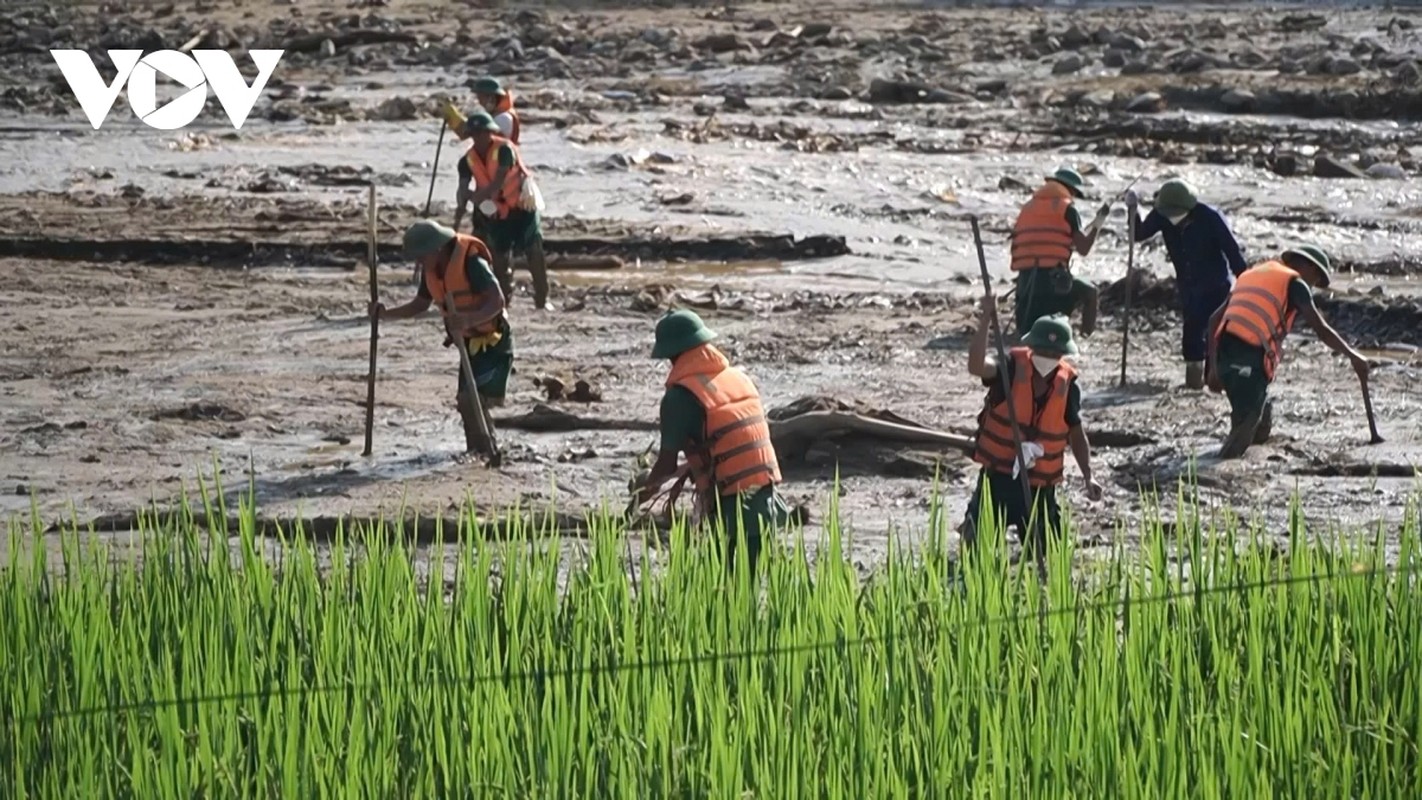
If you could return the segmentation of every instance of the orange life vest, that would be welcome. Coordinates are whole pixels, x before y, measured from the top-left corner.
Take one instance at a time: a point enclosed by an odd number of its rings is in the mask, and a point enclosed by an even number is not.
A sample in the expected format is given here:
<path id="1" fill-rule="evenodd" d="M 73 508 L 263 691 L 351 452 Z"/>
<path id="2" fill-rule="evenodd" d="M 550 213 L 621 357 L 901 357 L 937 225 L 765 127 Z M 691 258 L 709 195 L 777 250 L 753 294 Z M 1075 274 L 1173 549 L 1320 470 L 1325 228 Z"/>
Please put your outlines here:
<path id="1" fill-rule="evenodd" d="M 465 266 L 467 258 L 473 252 L 492 265 L 492 256 L 486 245 L 478 238 L 465 234 L 456 234 L 453 251 L 441 274 L 437 275 L 435 270 L 424 270 L 424 279 L 433 303 L 439 310 L 442 316 L 448 316 L 444 298 L 447 291 L 452 295 L 456 313 L 466 313 L 482 306 L 487 300 L 487 292 L 475 292 L 469 283 Z M 499 316 L 481 325 L 466 328 L 460 333 L 467 338 L 483 337 L 498 331 Z"/>
<path id="2" fill-rule="evenodd" d="M 498 135 L 493 135 L 491 143 L 484 157 L 481 158 L 472 146 L 468 151 L 466 157 L 477 186 L 481 188 L 492 183 L 499 170 L 498 155 L 503 145 L 508 145 L 514 153 L 515 163 L 511 168 L 500 190 L 491 198 L 496 207 L 494 218 L 505 219 L 511 211 L 518 208 L 524 180 L 527 172 L 518 147 L 507 139 Z"/>
<path id="3" fill-rule="evenodd" d="M 506 91 L 499 99 L 491 115 L 496 116 L 502 113 L 508 113 L 512 121 L 512 125 L 508 140 L 515 144 L 519 144 L 521 125 L 518 113 L 513 109 L 513 97 L 511 92 Z"/>
<path id="4" fill-rule="evenodd" d="M 1039 405 L 1034 396 L 1034 372 L 1029 348 L 1019 347 L 1009 351 L 1013 378 L 1003 400 L 991 406 L 991 392 L 979 417 L 974 460 L 997 473 L 1011 475 L 1017 459 L 1008 404 L 1010 400 L 1024 442 L 1036 442 L 1045 450 L 1028 471 L 1030 485 L 1034 487 L 1054 486 L 1062 483 L 1069 430 L 1066 413 L 1071 381 L 1077 374 L 1074 368 L 1065 362 L 1059 363 L 1045 398 Z"/>
<path id="5" fill-rule="evenodd" d="M 1239 275 L 1229 295 L 1225 312 L 1215 333 L 1217 337 L 1227 332 L 1245 342 L 1263 348 L 1265 352 L 1264 366 L 1266 378 L 1272 383 L 1282 354 L 1282 343 L 1294 324 L 1296 313 L 1288 305 L 1288 290 L 1291 282 L 1300 277 L 1298 273 L 1275 259 L 1256 264 Z"/>
<path id="6" fill-rule="evenodd" d="M 1012 272 L 1032 268 L 1053 268 L 1067 266 L 1071 257 L 1074 245 L 1072 230 L 1066 218 L 1066 212 L 1073 202 L 1071 192 L 1064 186 L 1054 181 L 1047 181 L 1021 209 L 1014 225 L 1010 247 Z"/>
<path id="7" fill-rule="evenodd" d="M 694 395 L 705 411 L 704 441 L 700 447 L 687 446 L 688 462 L 699 494 L 714 490 L 719 496 L 730 496 L 782 481 L 768 425 L 758 391 L 744 372 L 731 366 L 726 356 L 710 344 L 702 344 L 680 355 L 675 362 L 665 385 L 683 387 Z"/>

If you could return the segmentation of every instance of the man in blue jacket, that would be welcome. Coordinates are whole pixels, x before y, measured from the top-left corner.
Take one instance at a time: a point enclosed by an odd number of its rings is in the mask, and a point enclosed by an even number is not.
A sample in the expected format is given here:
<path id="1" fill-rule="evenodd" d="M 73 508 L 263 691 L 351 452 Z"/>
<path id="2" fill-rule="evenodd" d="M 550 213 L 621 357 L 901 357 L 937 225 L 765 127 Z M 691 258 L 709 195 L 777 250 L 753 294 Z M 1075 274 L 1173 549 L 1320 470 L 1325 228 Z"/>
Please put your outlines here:
<path id="1" fill-rule="evenodd" d="M 1212 314 L 1228 299 L 1233 279 L 1246 269 L 1247 265 L 1239 245 L 1221 214 L 1214 208 L 1198 201 L 1192 187 L 1182 180 L 1170 180 L 1161 186 L 1155 197 L 1153 210 L 1142 221 L 1137 214 L 1139 196 L 1131 190 L 1125 195 L 1128 212 L 1135 221 L 1135 240 L 1142 243 L 1160 232 L 1176 274 L 1178 300 L 1183 320 L 1182 355 L 1186 363 L 1186 386 L 1192 389 L 1202 389 L 1205 383 L 1204 364 L 1206 358 L 1207 324 Z"/>

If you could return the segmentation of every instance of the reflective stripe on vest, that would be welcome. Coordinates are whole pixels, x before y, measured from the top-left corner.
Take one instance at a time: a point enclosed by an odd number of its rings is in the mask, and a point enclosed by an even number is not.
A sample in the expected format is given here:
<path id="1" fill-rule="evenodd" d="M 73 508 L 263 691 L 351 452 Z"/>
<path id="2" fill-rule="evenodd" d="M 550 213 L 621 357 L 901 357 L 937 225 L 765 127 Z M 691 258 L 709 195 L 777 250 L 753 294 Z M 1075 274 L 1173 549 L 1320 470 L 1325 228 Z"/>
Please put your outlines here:
<path id="1" fill-rule="evenodd" d="M 1015 222 L 1011 240 L 1011 270 L 1016 271 L 1032 268 L 1050 268 L 1067 266 L 1073 251 L 1073 234 L 1065 214 L 1074 199 L 1067 187 L 1050 180 L 1023 206 Z"/>
<path id="2" fill-rule="evenodd" d="M 494 118 L 503 113 L 508 113 L 512 123 L 508 138 L 513 144 L 518 144 L 520 140 L 521 125 L 518 113 L 513 109 L 513 97 L 511 92 L 507 92 L 500 98 L 491 114 Z"/>
<path id="3" fill-rule="evenodd" d="M 478 187 L 482 188 L 491 184 L 499 171 L 498 155 L 503 145 L 508 145 L 514 154 L 515 164 L 511 167 L 501 188 L 492 198 L 496 208 L 494 218 L 499 219 L 507 218 L 510 212 L 518 207 L 524 181 L 527 171 L 517 146 L 502 136 L 494 135 L 484 158 L 480 158 L 473 146 L 468 150 L 466 158 Z"/>
<path id="4" fill-rule="evenodd" d="M 677 358 L 667 382 L 668 386 L 680 386 L 691 392 L 706 412 L 703 448 L 687 447 L 688 459 L 698 490 L 705 492 L 713 488 L 719 496 L 730 496 L 781 482 L 781 476 L 768 425 L 758 391 L 743 371 L 730 366 L 724 354 L 709 344 L 703 344 L 684 353 Z"/>
<path id="5" fill-rule="evenodd" d="M 1071 381 L 1077 374 L 1074 368 L 1065 362 L 1059 362 L 1044 400 L 1038 405 L 1034 396 L 1033 368 L 1029 348 L 1019 347 L 1009 351 L 1012 374 L 1011 386 L 1003 401 L 990 406 L 991 392 L 979 417 L 974 460 L 996 473 L 1011 475 L 1017 458 L 1008 406 L 1010 400 L 1025 442 L 1036 442 L 1045 450 L 1028 471 L 1030 485 L 1037 487 L 1059 485 L 1063 480 L 1065 457 L 1069 436 L 1066 413 Z"/>
<path id="6" fill-rule="evenodd" d="M 447 290 L 453 299 L 456 313 L 465 313 L 479 308 L 487 301 L 486 293 L 474 291 L 469 283 L 465 264 L 471 252 L 481 257 L 488 263 L 492 264 L 492 256 L 486 245 L 478 238 L 465 234 L 456 234 L 453 253 L 438 276 L 435 270 L 424 270 L 424 280 L 433 304 L 438 308 L 442 316 L 448 317 L 444 297 Z M 467 338 L 483 337 L 498 331 L 497 317 L 483 325 L 466 328 L 461 333 Z"/>
<path id="7" fill-rule="evenodd" d="M 1215 333 L 1216 337 L 1226 332 L 1249 344 L 1263 348 L 1265 355 L 1264 366 L 1266 378 L 1272 383 L 1281 356 L 1283 340 L 1292 328 L 1296 315 L 1288 306 L 1288 290 L 1291 282 L 1300 277 L 1298 273 L 1278 261 L 1271 260 L 1252 266 L 1238 277 L 1230 293 L 1225 312 Z"/>

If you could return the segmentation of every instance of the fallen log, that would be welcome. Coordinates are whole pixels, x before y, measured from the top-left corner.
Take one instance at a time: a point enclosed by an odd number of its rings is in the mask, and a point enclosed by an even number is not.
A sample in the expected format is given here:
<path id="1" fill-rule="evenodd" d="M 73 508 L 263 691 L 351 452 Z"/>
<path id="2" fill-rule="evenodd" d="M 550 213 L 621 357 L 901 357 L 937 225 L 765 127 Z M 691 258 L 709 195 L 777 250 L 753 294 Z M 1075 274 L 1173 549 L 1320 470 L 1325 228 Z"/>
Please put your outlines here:
<path id="1" fill-rule="evenodd" d="M 833 411 L 817 411 L 770 422 L 772 440 L 778 455 L 783 458 L 799 458 L 818 440 L 853 435 L 893 442 L 923 444 L 952 448 L 969 455 L 975 450 L 972 438 L 915 425 L 890 422 L 852 413 Z"/>
<path id="2" fill-rule="evenodd" d="M 370 29 L 354 29 L 342 32 L 316 33 L 294 37 L 285 41 L 282 47 L 286 52 L 315 52 L 319 50 L 323 41 L 329 39 L 337 47 L 390 43 L 416 44 L 419 40 L 414 34 Z"/>
<path id="3" fill-rule="evenodd" d="M 955 449 L 970 455 L 974 448 L 973 438 L 916 425 L 912 423 L 886 421 L 851 412 L 835 411 L 810 411 L 796 416 L 770 420 L 771 439 L 778 455 L 783 458 L 800 458 L 816 442 L 839 437 L 856 436 L 896 443 L 927 445 Z M 629 430 L 654 431 L 658 429 L 657 422 L 580 416 L 538 403 L 530 413 L 496 418 L 497 424 L 503 427 L 535 432 L 568 432 L 578 430 Z"/>

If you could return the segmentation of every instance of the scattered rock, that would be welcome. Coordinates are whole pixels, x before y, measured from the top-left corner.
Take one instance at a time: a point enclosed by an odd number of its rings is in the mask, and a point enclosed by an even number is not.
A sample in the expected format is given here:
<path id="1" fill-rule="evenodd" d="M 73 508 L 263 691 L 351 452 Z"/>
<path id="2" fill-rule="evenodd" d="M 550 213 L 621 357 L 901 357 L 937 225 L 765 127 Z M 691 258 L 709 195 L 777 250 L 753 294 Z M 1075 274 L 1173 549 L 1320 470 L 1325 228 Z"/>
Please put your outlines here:
<path id="1" fill-rule="evenodd" d="M 1165 100 L 1159 92 L 1149 91 L 1138 95 L 1127 104 L 1125 110 L 1134 113 L 1157 113 L 1165 109 Z"/>
<path id="2" fill-rule="evenodd" d="M 1275 152 L 1270 154 L 1267 164 L 1274 173 L 1283 177 L 1290 177 L 1299 173 L 1299 164 L 1297 155 L 1293 153 L 1283 153 Z"/>
<path id="3" fill-rule="evenodd" d="M 1230 89 L 1221 97 L 1220 102 L 1225 110 L 1235 113 L 1247 112 L 1253 109 L 1256 103 L 1256 96 L 1252 91 L 1241 89 Z"/>
<path id="4" fill-rule="evenodd" d="M 751 108 L 747 100 L 743 95 L 732 93 L 724 94 L 722 109 L 729 111 L 749 111 Z"/>
<path id="5" fill-rule="evenodd" d="M 1357 61 L 1352 58 L 1346 57 L 1335 57 L 1327 61 L 1326 70 L 1329 74 L 1343 76 L 1355 74 L 1362 71 L 1362 67 Z"/>
<path id="6" fill-rule="evenodd" d="M 835 86 L 827 89 L 819 94 L 819 99 L 838 101 L 848 100 L 853 97 L 853 93 L 848 87 L 842 86 Z"/>
<path id="7" fill-rule="evenodd" d="M 1056 75 L 1071 74 L 1080 71 L 1086 64 L 1085 60 L 1080 54 L 1072 53 L 1064 56 L 1056 61 L 1052 68 L 1052 74 Z"/>
<path id="8" fill-rule="evenodd" d="M 1072 25 L 1072 27 L 1058 36 L 1058 40 L 1063 48 L 1072 49 L 1079 48 L 1091 42 L 1093 37 L 1077 25 Z"/>
<path id="9" fill-rule="evenodd" d="M 371 118 L 384 121 L 407 121 L 417 119 L 420 115 L 420 110 L 415 102 L 405 97 L 392 97 L 379 104 L 370 114 Z"/>
<path id="10" fill-rule="evenodd" d="M 1133 60 L 1127 62 L 1121 69 L 1121 75 L 1135 75 L 1147 73 L 1151 70 L 1151 65 L 1143 60 Z"/>
<path id="11" fill-rule="evenodd" d="M 1081 105 L 1096 108 L 1109 108 L 1115 101 L 1117 92 L 1107 89 L 1089 92 L 1082 96 L 1079 101 Z"/>
<path id="12" fill-rule="evenodd" d="M 975 97 L 964 93 L 928 86 L 923 84 L 881 79 L 874 79 L 870 84 L 868 92 L 868 100 L 873 103 L 940 104 L 953 104 L 976 101 Z"/>
<path id="13" fill-rule="evenodd" d="M 1422 82 L 1422 70 L 1415 61 L 1408 61 L 1399 66 L 1392 76 L 1395 81 L 1404 85 L 1411 86 L 1415 86 Z"/>
<path id="14" fill-rule="evenodd" d="M 1315 157 L 1313 173 L 1315 177 L 1326 178 L 1364 178 L 1368 177 L 1367 173 L 1353 165 L 1341 161 L 1325 155 Z"/>
<path id="15" fill-rule="evenodd" d="M 1406 173 L 1401 167 L 1396 165 L 1383 163 L 1375 163 L 1367 168 L 1365 172 L 1369 177 L 1379 179 L 1402 180 L 1406 178 Z"/>
<path id="16" fill-rule="evenodd" d="M 1102 62 L 1105 67 L 1112 68 L 1123 68 L 1127 62 L 1126 52 L 1119 49 L 1112 48 L 1104 52 Z"/>
<path id="17" fill-rule="evenodd" d="M 730 33 L 715 34 L 704 37 L 695 43 L 696 48 L 715 53 L 724 53 L 751 49 L 749 42 L 737 34 Z"/>
<path id="18" fill-rule="evenodd" d="M 335 56 L 336 52 L 336 47 L 334 42 L 330 39 L 323 39 L 319 46 L 319 54 L 325 58 L 330 58 Z"/>
<path id="19" fill-rule="evenodd" d="M 1144 41 L 1138 37 L 1123 33 L 1118 33 L 1111 36 L 1107 43 L 1110 47 L 1117 50 L 1135 53 L 1141 52 L 1145 50 L 1146 45 Z"/>
<path id="20" fill-rule="evenodd" d="M 975 91 L 993 94 L 1001 93 L 1007 89 L 1009 84 L 1007 80 L 1002 78 L 997 78 L 980 81 L 974 85 Z"/>
<path id="21" fill-rule="evenodd" d="M 161 411 L 151 415 L 150 420 L 157 421 L 174 419 L 185 421 L 198 421 L 217 420 L 225 422 L 239 422 L 246 419 L 245 414 L 225 406 L 213 403 L 196 403 L 185 407 Z"/>

